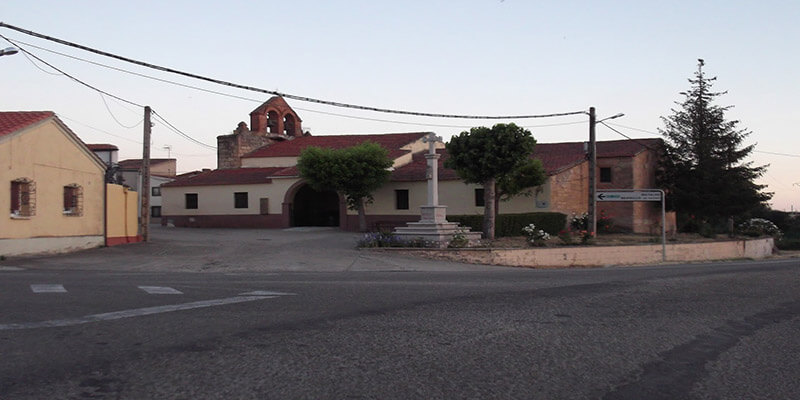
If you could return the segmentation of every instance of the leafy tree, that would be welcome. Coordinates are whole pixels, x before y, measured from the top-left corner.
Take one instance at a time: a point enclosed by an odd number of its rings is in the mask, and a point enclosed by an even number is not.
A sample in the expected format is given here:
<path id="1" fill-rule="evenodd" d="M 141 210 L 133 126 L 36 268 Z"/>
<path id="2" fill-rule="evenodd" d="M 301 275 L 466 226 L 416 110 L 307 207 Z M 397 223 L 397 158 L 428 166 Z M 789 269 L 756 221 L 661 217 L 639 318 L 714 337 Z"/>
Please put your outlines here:
<path id="1" fill-rule="evenodd" d="M 753 166 L 751 162 L 744 161 L 753 150 L 755 145 L 743 146 L 743 141 L 752 132 L 738 128 L 739 120 L 726 121 L 724 114 L 733 106 L 721 107 L 713 104 L 715 98 L 728 92 L 712 92 L 711 87 L 716 78 L 707 78 L 703 71 L 704 61 L 700 59 L 693 79 L 689 79 L 691 86 L 689 91 L 680 93 L 686 98 L 681 102 L 676 102 L 678 109 L 672 109 L 672 115 L 662 118 L 665 128 L 658 131 L 665 137 L 665 154 L 661 161 L 658 175 L 659 185 L 667 190 L 668 206 L 676 211 L 693 215 L 697 220 L 719 225 L 724 219 L 756 209 L 771 198 L 772 194 L 761 191 L 766 186 L 757 184 L 753 181 L 762 175 L 768 166 Z"/>
<path id="2" fill-rule="evenodd" d="M 301 176 L 314 190 L 334 190 L 343 194 L 347 200 L 348 208 L 358 211 L 359 228 L 362 232 L 367 230 L 365 210 L 365 205 L 373 201 L 372 193 L 383 185 L 388 180 L 390 173 L 389 168 L 394 164 L 388 156 L 388 151 L 380 145 L 370 142 L 365 142 L 355 146 L 343 149 L 333 149 L 313 147 L 306 148 L 299 157 L 297 165 Z"/>
<path id="3" fill-rule="evenodd" d="M 446 145 L 449 156 L 444 165 L 455 170 L 466 183 L 482 184 L 484 188 L 484 215 L 483 234 L 486 239 L 495 239 L 496 206 L 496 185 L 501 182 L 507 195 L 520 194 L 528 184 L 544 181 L 544 177 L 536 177 L 535 171 L 537 167 L 535 162 L 531 162 L 529 158 L 536 143 L 529 130 L 511 124 L 497 124 L 492 127 L 474 127 L 453 137 Z"/>
<path id="4" fill-rule="evenodd" d="M 531 196 L 531 188 L 544 184 L 546 180 L 546 173 L 542 164 L 541 160 L 528 158 L 509 174 L 498 179 L 496 183 L 497 191 L 495 198 L 495 217 L 499 212 L 499 200 L 507 201 L 516 196 Z"/>

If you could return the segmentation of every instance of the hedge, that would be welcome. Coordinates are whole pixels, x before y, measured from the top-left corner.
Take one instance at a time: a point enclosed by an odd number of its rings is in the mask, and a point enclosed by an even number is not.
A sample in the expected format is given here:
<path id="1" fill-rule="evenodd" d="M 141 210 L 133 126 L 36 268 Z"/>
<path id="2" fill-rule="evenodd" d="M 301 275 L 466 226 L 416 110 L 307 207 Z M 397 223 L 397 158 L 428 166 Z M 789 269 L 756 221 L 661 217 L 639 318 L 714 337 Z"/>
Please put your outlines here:
<path id="1" fill-rule="evenodd" d="M 532 223 L 537 227 L 552 235 L 556 235 L 565 228 L 567 220 L 567 215 L 555 212 L 538 212 L 534 213 L 508 214 L 502 214 L 497 217 L 495 233 L 496 237 L 523 236 L 522 228 Z M 483 215 L 448 215 L 446 219 L 450 222 L 457 222 L 464 226 L 470 227 L 472 231 L 482 232 L 483 228 Z"/>

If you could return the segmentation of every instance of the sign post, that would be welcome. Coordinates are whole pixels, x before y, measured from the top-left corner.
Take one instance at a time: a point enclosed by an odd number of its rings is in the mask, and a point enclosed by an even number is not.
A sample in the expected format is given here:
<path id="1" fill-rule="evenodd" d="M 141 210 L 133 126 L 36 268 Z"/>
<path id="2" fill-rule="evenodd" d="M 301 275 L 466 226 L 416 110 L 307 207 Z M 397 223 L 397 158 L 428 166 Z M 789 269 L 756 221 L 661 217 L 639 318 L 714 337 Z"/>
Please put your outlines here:
<path id="1" fill-rule="evenodd" d="M 595 195 L 595 201 L 661 201 L 662 231 L 662 261 L 666 261 L 666 240 L 665 217 L 665 194 L 663 190 L 659 189 L 643 189 L 639 190 L 633 189 L 605 189 L 607 190 L 597 191 Z"/>

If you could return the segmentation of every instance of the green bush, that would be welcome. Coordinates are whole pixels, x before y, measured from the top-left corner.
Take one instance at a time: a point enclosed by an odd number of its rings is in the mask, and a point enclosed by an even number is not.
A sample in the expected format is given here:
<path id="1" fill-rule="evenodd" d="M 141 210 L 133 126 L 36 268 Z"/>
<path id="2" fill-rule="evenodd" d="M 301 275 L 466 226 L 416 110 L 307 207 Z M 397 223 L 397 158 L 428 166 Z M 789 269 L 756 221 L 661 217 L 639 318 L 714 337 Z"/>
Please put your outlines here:
<path id="1" fill-rule="evenodd" d="M 496 227 L 495 231 L 496 237 L 520 236 L 523 228 L 528 225 L 532 224 L 551 235 L 557 235 L 559 231 L 563 230 L 566 224 L 567 218 L 565 214 L 553 212 L 538 212 L 536 213 L 506 214 L 499 215 L 496 222 Z M 468 227 L 473 231 L 481 232 L 483 229 L 483 215 L 448 215 L 447 220 L 451 222 L 456 222 L 464 226 Z"/>
<path id="2" fill-rule="evenodd" d="M 779 250 L 800 250 L 800 238 L 796 237 L 792 238 L 783 237 L 775 243 Z"/>

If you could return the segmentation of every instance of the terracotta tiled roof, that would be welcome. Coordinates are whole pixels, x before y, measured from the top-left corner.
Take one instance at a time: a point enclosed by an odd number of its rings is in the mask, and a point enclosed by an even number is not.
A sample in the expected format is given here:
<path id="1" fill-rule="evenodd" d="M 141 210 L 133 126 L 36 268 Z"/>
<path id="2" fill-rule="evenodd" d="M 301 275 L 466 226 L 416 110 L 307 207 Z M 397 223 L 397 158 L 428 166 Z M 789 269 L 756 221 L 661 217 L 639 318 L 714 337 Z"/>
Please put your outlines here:
<path id="1" fill-rule="evenodd" d="M 224 169 L 205 171 L 199 173 L 195 175 L 183 174 L 187 176 L 178 177 L 176 180 L 162 185 L 162 187 L 197 186 L 229 185 L 246 184 L 257 184 L 270 183 L 273 175 L 277 172 L 286 168 L 283 167 L 273 167 L 271 168 L 246 168 Z"/>
<path id="2" fill-rule="evenodd" d="M 541 143 L 537 144 L 531 157 L 541 159 L 547 175 L 553 175 L 586 160 L 586 156 L 583 142 L 573 142 L 569 143 Z M 634 140 L 607 141 L 597 142 L 598 158 L 631 157 L 650 147 L 655 149 L 660 147 L 662 139 L 636 139 Z M 412 162 L 393 171 L 391 181 L 417 181 L 426 180 L 427 161 L 424 157 L 424 153 L 418 153 L 413 156 Z M 436 151 L 443 156 L 439 159 L 438 180 L 454 180 L 459 179 L 454 170 L 442 167 L 447 155 L 446 149 L 440 149 Z"/>
<path id="3" fill-rule="evenodd" d="M 0 112 L 0 136 L 2 136 L 16 132 L 33 124 L 54 116 L 53 111 L 14 111 L 10 112 Z"/>
<path id="4" fill-rule="evenodd" d="M 408 152 L 400 148 L 420 139 L 427 133 L 421 133 L 381 134 L 355 135 L 302 136 L 291 140 L 274 143 L 260 148 L 242 157 L 245 158 L 282 157 L 297 157 L 305 148 L 313 146 L 324 148 L 340 149 L 357 145 L 367 141 L 376 143 L 389 150 L 389 158 L 396 158 Z"/>
<path id="5" fill-rule="evenodd" d="M 95 151 L 115 151 L 119 150 L 117 146 L 110 144 L 87 144 L 87 146 L 90 150 Z"/>
<path id="6" fill-rule="evenodd" d="M 118 162 L 120 169 L 124 169 L 139 170 L 142 165 L 142 159 L 129 159 L 123 160 Z M 150 166 L 151 165 L 172 161 L 176 159 L 166 158 L 168 159 L 150 158 Z"/>

